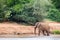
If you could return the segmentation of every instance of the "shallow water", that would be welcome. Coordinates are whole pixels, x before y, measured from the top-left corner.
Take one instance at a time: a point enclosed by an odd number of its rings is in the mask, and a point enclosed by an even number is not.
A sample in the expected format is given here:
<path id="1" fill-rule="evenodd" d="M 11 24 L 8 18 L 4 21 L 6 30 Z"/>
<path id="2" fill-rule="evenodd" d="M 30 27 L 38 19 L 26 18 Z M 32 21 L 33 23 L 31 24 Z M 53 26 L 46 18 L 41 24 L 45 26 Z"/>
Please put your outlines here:
<path id="1" fill-rule="evenodd" d="M 60 37 L 58 36 L 37 36 L 33 37 L 29 37 L 17 38 L 0 38 L 0 40 L 60 40 Z"/>

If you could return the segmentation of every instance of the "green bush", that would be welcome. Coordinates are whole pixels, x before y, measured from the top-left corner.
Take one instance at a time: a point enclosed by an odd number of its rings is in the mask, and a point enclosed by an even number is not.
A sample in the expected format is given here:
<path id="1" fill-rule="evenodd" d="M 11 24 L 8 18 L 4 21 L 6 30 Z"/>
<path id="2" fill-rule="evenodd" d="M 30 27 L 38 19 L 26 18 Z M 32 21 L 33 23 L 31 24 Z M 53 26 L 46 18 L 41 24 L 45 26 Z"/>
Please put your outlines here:
<path id="1" fill-rule="evenodd" d="M 47 14 L 48 9 L 49 11 L 50 5 L 50 1 L 46 2 L 48 1 L 36 0 L 37 1 L 31 0 L 2 0 L 4 1 L 0 0 L 0 18 L 3 18 L 1 19 L 0 20 L 4 20 L 5 21 L 6 20 L 18 22 L 22 22 L 30 24 L 35 24 L 35 22 L 42 21 L 45 17 Z M 43 2 L 43 6 L 42 4 Z M 48 4 L 47 5 L 47 3 L 48 3 Z"/>
<path id="2" fill-rule="evenodd" d="M 56 9 L 52 9 L 48 12 L 51 12 L 48 14 L 48 18 L 49 18 L 54 21 L 59 22 L 60 22 L 60 12 Z"/>
<path id="3" fill-rule="evenodd" d="M 59 30 L 55 30 L 51 32 L 54 34 L 60 34 L 60 31 Z"/>
<path id="4" fill-rule="evenodd" d="M 2 18 L 0 18 L 0 22 L 3 22 L 5 20 Z"/>
<path id="5" fill-rule="evenodd" d="M 24 22 L 29 24 L 33 24 L 32 25 L 36 22 L 37 19 L 35 17 L 31 17 L 24 15 L 16 15 L 11 18 L 14 22 L 14 20 L 17 22 Z"/>

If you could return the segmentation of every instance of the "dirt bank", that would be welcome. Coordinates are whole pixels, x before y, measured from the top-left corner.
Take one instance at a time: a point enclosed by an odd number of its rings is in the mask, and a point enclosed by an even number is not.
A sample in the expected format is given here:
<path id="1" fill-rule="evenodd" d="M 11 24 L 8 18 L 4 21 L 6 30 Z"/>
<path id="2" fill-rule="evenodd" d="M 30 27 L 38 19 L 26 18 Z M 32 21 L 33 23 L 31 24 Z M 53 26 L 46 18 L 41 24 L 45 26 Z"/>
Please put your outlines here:
<path id="1" fill-rule="evenodd" d="M 33 34 L 34 30 L 34 26 L 28 26 L 20 24 L 7 22 L 3 22 L 5 23 L 0 23 L 0 34 L 2 35 L 3 34 L 7 34 L 9 35 L 18 34 L 16 33 L 21 34 Z M 51 22 L 50 24 L 49 22 L 50 28 L 51 26 L 51 31 L 54 30 L 60 30 L 60 23 Z"/>

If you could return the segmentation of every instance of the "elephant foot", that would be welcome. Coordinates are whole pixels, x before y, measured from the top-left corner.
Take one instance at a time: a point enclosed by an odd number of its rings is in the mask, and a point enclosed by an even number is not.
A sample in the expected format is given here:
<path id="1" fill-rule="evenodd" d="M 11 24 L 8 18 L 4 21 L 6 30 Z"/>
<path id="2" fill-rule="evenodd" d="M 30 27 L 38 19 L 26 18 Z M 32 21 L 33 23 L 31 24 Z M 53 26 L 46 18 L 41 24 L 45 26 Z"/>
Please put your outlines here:
<path id="1" fill-rule="evenodd" d="M 50 36 L 48 33 L 47 36 Z"/>
<path id="2" fill-rule="evenodd" d="M 37 35 L 40 36 L 40 34 Z"/>

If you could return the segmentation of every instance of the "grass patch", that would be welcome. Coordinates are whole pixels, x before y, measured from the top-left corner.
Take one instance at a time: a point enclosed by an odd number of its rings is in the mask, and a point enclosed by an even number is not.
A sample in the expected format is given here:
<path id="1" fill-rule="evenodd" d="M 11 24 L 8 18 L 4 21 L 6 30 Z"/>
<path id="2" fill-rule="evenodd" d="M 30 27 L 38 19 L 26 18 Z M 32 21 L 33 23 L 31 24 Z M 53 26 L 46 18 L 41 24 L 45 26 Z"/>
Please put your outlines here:
<path id="1" fill-rule="evenodd" d="M 54 34 L 60 34 L 60 30 L 55 30 L 51 32 Z"/>

